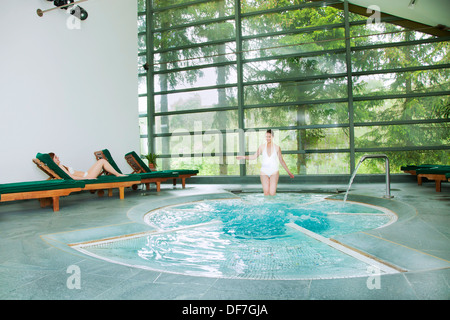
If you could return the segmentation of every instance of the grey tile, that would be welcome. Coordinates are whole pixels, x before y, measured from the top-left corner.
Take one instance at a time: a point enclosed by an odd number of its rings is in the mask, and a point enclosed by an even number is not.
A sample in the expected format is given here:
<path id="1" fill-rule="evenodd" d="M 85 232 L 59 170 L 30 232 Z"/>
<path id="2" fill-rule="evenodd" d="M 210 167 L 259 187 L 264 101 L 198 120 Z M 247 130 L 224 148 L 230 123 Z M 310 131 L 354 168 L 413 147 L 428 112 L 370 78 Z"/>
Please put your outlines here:
<path id="1" fill-rule="evenodd" d="M 448 300 L 450 296 L 449 281 L 449 270 L 450 198 L 435 192 L 433 188 L 419 188 L 415 183 L 392 184 L 394 201 L 404 202 L 416 209 L 417 213 L 405 215 L 403 219 L 390 227 L 368 232 L 372 234 L 361 234 L 344 237 L 343 241 L 392 263 L 407 267 L 410 272 L 380 276 L 380 289 L 368 289 L 367 277 L 320 280 L 289 281 L 283 280 L 247 280 L 195 277 L 140 269 L 114 264 L 88 257 L 67 249 L 67 241 L 72 240 L 68 232 L 85 229 L 104 228 L 104 234 L 92 234 L 91 238 L 113 234 L 118 226 L 128 226 L 124 233 L 144 231 L 145 226 L 132 225 L 127 213 L 134 208 L 152 202 L 165 203 L 171 199 L 205 193 L 210 197 L 213 192 L 222 192 L 223 188 L 243 188 L 250 187 L 260 190 L 260 185 L 191 185 L 186 189 L 173 189 L 167 184 L 160 193 L 127 190 L 125 200 L 121 201 L 117 196 L 100 198 L 89 193 L 79 193 L 61 199 L 61 211 L 56 213 L 48 208 L 41 209 L 37 201 L 26 201 L 0 204 L 0 299 L 212 299 L 360 299 L 437 299 Z M 384 193 L 384 184 L 365 184 L 359 183 L 352 186 L 352 193 L 370 196 L 381 197 Z M 77 265 L 80 269 L 81 289 L 71 289 L 67 287 L 67 268 L 71 265 Z M 347 187 L 326 185 L 286 185 L 279 188 L 299 188 L 297 190 Z M 45 235 L 52 235 L 52 241 L 47 242 Z"/>
<path id="2" fill-rule="evenodd" d="M 310 293 L 310 299 L 317 300 L 332 300 L 336 299 L 349 300 L 395 300 L 399 299 L 403 300 L 416 299 L 418 298 L 410 285 L 406 280 L 403 274 L 397 274 L 393 275 L 386 275 L 380 276 L 378 284 L 367 277 L 352 278 L 344 279 L 322 280 L 313 280 L 311 284 Z"/>
<path id="3" fill-rule="evenodd" d="M 450 300 L 450 285 L 449 281 L 450 277 L 450 269 L 442 269 L 440 270 L 435 270 L 427 272 L 418 272 L 406 273 L 405 276 L 408 281 L 411 285 L 418 298 L 424 300 Z"/>

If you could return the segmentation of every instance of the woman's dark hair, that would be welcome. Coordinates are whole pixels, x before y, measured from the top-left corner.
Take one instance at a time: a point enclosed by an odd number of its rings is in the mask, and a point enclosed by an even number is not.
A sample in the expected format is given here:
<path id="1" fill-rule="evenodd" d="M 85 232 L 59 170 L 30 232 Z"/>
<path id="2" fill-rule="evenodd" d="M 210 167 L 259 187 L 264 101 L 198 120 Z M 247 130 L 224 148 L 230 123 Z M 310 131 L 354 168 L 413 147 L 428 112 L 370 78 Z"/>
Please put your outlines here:
<path id="1" fill-rule="evenodd" d="M 274 132 L 270 129 L 269 129 L 265 132 L 268 133 L 269 133 L 273 136 L 274 136 Z"/>
<path id="2" fill-rule="evenodd" d="M 52 158 L 50 159 L 54 160 L 55 154 L 56 153 L 50 152 L 47 154 Z M 65 167 L 67 171 L 68 169 L 68 167 L 67 167 L 63 165 L 64 169 Z"/>

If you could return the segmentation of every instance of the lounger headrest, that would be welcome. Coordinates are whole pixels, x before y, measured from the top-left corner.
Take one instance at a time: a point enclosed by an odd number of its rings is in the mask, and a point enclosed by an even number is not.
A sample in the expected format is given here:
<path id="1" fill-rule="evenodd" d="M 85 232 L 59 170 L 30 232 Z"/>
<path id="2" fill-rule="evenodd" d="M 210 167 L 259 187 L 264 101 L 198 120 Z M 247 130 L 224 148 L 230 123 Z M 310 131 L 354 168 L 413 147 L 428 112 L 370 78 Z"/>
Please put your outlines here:
<path id="1" fill-rule="evenodd" d="M 70 176 L 63 171 L 53 160 L 48 153 L 37 153 L 36 158 L 48 166 L 48 168 L 55 172 L 57 175 L 63 179 L 69 180 L 73 180 Z"/>
<path id="2" fill-rule="evenodd" d="M 128 153 L 127 152 L 126 156 L 129 155 L 133 156 L 133 157 L 146 172 L 152 172 L 152 171 L 142 160 L 135 151 L 132 151 Z"/>

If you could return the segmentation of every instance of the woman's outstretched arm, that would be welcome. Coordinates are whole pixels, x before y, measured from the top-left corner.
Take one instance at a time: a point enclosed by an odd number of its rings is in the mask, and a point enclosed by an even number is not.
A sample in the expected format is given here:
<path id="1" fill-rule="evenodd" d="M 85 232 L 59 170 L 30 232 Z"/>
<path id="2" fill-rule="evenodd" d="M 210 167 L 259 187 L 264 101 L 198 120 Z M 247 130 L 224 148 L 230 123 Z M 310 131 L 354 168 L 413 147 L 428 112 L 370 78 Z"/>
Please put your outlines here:
<path id="1" fill-rule="evenodd" d="M 239 160 L 244 160 L 242 159 L 249 160 L 254 160 L 258 158 L 261 153 L 262 147 L 261 145 L 256 152 L 252 155 L 246 156 L 237 156 L 236 159 Z"/>

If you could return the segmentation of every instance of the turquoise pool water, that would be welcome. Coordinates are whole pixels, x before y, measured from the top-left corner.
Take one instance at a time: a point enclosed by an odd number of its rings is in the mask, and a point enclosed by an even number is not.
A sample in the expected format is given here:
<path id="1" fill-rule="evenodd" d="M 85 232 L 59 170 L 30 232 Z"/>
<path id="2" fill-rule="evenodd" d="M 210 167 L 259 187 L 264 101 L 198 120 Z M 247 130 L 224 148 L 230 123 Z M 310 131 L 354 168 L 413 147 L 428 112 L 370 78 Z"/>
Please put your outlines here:
<path id="1" fill-rule="evenodd" d="M 330 200 L 323 194 L 281 193 L 274 197 L 265 197 L 260 194 L 243 194 L 235 199 L 202 201 L 167 207 L 149 212 L 143 220 L 153 229 L 147 233 L 91 242 L 77 246 L 76 249 L 94 257 L 139 268 L 197 276 L 251 279 L 308 279 L 367 276 L 371 261 L 333 245 L 327 240 L 338 235 L 357 232 L 381 227 L 396 221 L 396 215 L 386 209 L 362 204 Z"/>

